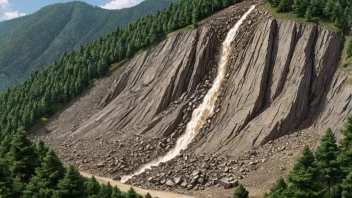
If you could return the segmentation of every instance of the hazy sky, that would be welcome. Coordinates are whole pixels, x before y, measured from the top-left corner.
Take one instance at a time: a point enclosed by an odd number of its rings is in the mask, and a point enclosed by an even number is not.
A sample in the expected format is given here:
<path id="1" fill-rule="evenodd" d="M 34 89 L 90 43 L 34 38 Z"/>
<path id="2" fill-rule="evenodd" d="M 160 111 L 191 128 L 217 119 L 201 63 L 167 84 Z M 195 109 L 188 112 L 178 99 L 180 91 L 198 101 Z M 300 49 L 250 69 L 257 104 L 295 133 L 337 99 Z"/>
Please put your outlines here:
<path id="1" fill-rule="evenodd" d="M 73 0 L 0 0 L 0 21 L 6 20 L 34 13 L 34 12 L 47 5 L 72 1 Z M 99 6 L 106 9 L 118 9 L 122 8 L 129 7 L 136 5 L 144 0 L 81 0 L 88 3 L 92 5 Z"/>

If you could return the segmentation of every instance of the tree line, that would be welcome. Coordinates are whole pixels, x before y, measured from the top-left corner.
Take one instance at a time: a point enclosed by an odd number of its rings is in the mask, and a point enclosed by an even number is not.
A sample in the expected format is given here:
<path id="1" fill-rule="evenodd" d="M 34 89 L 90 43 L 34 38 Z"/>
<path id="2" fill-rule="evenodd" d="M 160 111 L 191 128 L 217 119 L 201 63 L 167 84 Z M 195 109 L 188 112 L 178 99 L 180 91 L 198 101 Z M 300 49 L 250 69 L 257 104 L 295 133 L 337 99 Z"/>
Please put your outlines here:
<path id="1" fill-rule="evenodd" d="M 269 0 L 269 3 L 279 12 L 291 12 L 295 13 L 299 17 L 303 17 L 310 21 L 316 21 L 320 19 L 333 23 L 334 25 L 342 30 L 352 29 L 352 0 Z"/>
<path id="2" fill-rule="evenodd" d="M 88 198 L 142 198 L 144 197 L 135 192 L 132 187 L 127 193 L 122 193 L 116 186 L 112 187 L 109 182 L 107 185 L 98 183 L 94 176 L 90 179 L 82 177 L 78 171 L 72 166 L 65 168 L 53 150 L 46 148 L 43 142 L 40 142 L 36 145 L 29 140 L 25 132 L 20 131 L 11 138 L 7 135 L 0 145 L 0 197 L 4 198 Z M 151 195 L 148 193 L 145 198 L 151 198 Z"/>
<path id="3" fill-rule="evenodd" d="M 0 22 L 0 55 L 0 94 L 27 79 L 31 73 L 58 60 L 63 53 L 76 49 L 89 42 L 96 40 L 101 36 L 105 36 L 113 31 L 117 27 L 124 28 L 138 19 L 169 7 L 171 3 L 179 0 L 147 0 L 134 7 L 116 10 L 107 10 L 79 1 L 75 1 L 50 5 L 43 8 L 33 14 L 7 21 Z"/>
<path id="4" fill-rule="evenodd" d="M 237 0 L 182 0 L 176 3 L 172 3 L 169 8 L 152 15 L 147 16 L 138 20 L 124 29 L 118 28 L 105 38 L 101 38 L 69 53 L 64 53 L 61 58 L 50 66 L 33 73 L 30 78 L 21 84 L 13 88 L 8 90 L 0 96 L 0 140 L 7 134 L 11 134 L 22 126 L 26 130 L 30 129 L 35 123 L 45 115 L 50 116 L 56 111 L 58 106 L 66 104 L 82 93 L 92 83 L 93 79 L 103 77 L 109 70 L 109 66 L 113 63 L 121 61 L 132 57 L 140 50 L 149 46 L 167 37 L 167 33 L 192 24 L 196 26 L 198 21 L 207 17 L 215 12 L 239 1 Z"/>

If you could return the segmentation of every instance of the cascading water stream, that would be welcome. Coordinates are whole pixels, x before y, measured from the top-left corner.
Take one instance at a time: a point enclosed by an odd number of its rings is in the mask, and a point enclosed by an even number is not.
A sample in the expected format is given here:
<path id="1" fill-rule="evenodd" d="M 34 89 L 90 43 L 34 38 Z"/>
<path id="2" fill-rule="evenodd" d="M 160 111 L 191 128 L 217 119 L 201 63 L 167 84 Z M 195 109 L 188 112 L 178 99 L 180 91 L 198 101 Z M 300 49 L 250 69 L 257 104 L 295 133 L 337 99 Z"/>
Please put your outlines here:
<path id="1" fill-rule="evenodd" d="M 184 134 L 178 139 L 174 148 L 170 150 L 167 154 L 152 161 L 144 165 L 136 172 L 134 174 L 122 177 L 121 181 L 124 183 L 134 176 L 138 175 L 142 173 L 146 170 L 152 167 L 168 161 L 174 158 L 191 143 L 198 133 L 200 129 L 206 121 L 209 116 L 214 112 L 215 103 L 220 93 L 222 83 L 225 77 L 229 59 L 232 51 L 231 42 L 234 40 L 238 30 L 241 25 L 247 17 L 254 9 L 256 5 L 253 5 L 241 18 L 235 25 L 228 33 L 226 38 L 222 45 L 222 49 L 220 63 L 219 62 L 218 72 L 212 86 L 204 98 L 203 102 L 199 106 L 192 114 L 192 120 L 188 123 Z"/>

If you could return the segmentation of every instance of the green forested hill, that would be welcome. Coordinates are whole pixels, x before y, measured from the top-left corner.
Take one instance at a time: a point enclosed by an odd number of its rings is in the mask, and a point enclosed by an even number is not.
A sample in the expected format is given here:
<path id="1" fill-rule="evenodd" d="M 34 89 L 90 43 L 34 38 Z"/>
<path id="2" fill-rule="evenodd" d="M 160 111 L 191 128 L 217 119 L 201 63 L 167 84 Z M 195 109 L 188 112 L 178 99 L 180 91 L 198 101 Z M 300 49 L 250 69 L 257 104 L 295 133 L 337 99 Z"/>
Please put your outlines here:
<path id="1" fill-rule="evenodd" d="M 140 18 L 168 7 L 171 3 L 179 0 L 147 0 L 142 3 L 132 8 L 117 10 L 107 10 L 81 2 L 73 2 L 62 4 L 56 4 L 48 6 L 31 15 L 0 23 L 0 93 L 9 88 L 23 81 L 29 77 L 31 73 L 58 60 L 63 53 L 79 47 L 80 46 L 97 39 L 101 36 L 105 36 L 114 30 L 118 27 L 124 27 Z"/>

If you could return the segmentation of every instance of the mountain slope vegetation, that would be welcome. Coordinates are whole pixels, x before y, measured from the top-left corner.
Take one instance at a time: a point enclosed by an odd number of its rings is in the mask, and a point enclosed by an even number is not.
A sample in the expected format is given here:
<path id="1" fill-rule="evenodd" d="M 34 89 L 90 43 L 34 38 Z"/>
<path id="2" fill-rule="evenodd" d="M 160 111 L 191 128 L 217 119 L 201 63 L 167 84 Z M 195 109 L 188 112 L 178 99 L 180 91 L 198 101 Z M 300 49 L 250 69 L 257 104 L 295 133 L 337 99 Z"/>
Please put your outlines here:
<path id="1" fill-rule="evenodd" d="M 109 183 L 100 185 L 94 177 L 89 179 L 82 177 L 78 171 L 72 166 L 65 168 L 54 151 L 45 147 L 43 142 L 40 142 L 36 145 L 31 142 L 22 130 L 11 139 L 8 137 L 4 138 L 0 145 L 0 197 L 5 198 L 19 197 L 28 198 L 38 197 L 45 198 L 49 198 L 53 197 L 58 198 L 67 197 L 88 198 L 128 198 L 132 197 L 137 198 L 144 198 L 135 192 L 132 187 L 127 193 L 122 193 L 116 186 L 112 187 Z M 151 197 L 148 193 L 146 197 Z"/>
<path id="2" fill-rule="evenodd" d="M 69 53 L 64 53 L 60 59 L 48 67 L 33 73 L 30 78 L 21 84 L 6 92 L 0 96 L 0 125 L 1 135 L 11 134 L 21 126 L 28 130 L 45 115 L 49 116 L 56 112 L 58 106 L 67 103 L 79 95 L 91 84 L 92 80 L 103 76 L 108 72 L 110 64 L 124 60 L 131 57 L 141 49 L 166 38 L 167 33 L 192 24 L 197 25 L 197 21 L 201 20 L 215 12 L 237 2 L 237 0 L 183 0 L 171 5 L 169 8 L 154 15 L 150 15 L 135 22 L 124 29 L 118 28 L 105 38 L 101 38 L 77 49 Z"/>
<path id="3" fill-rule="evenodd" d="M 11 87 L 23 81 L 29 77 L 31 73 L 58 60 L 63 53 L 76 49 L 80 46 L 97 39 L 102 36 L 104 37 L 118 27 L 123 28 L 140 18 L 166 8 L 173 2 L 179 0 L 147 0 L 136 6 L 131 8 L 116 10 L 107 10 L 81 2 L 73 2 L 61 4 L 56 4 L 48 6 L 31 15 L 0 23 L 0 44 L 2 47 L 0 50 L 0 93 Z"/>

